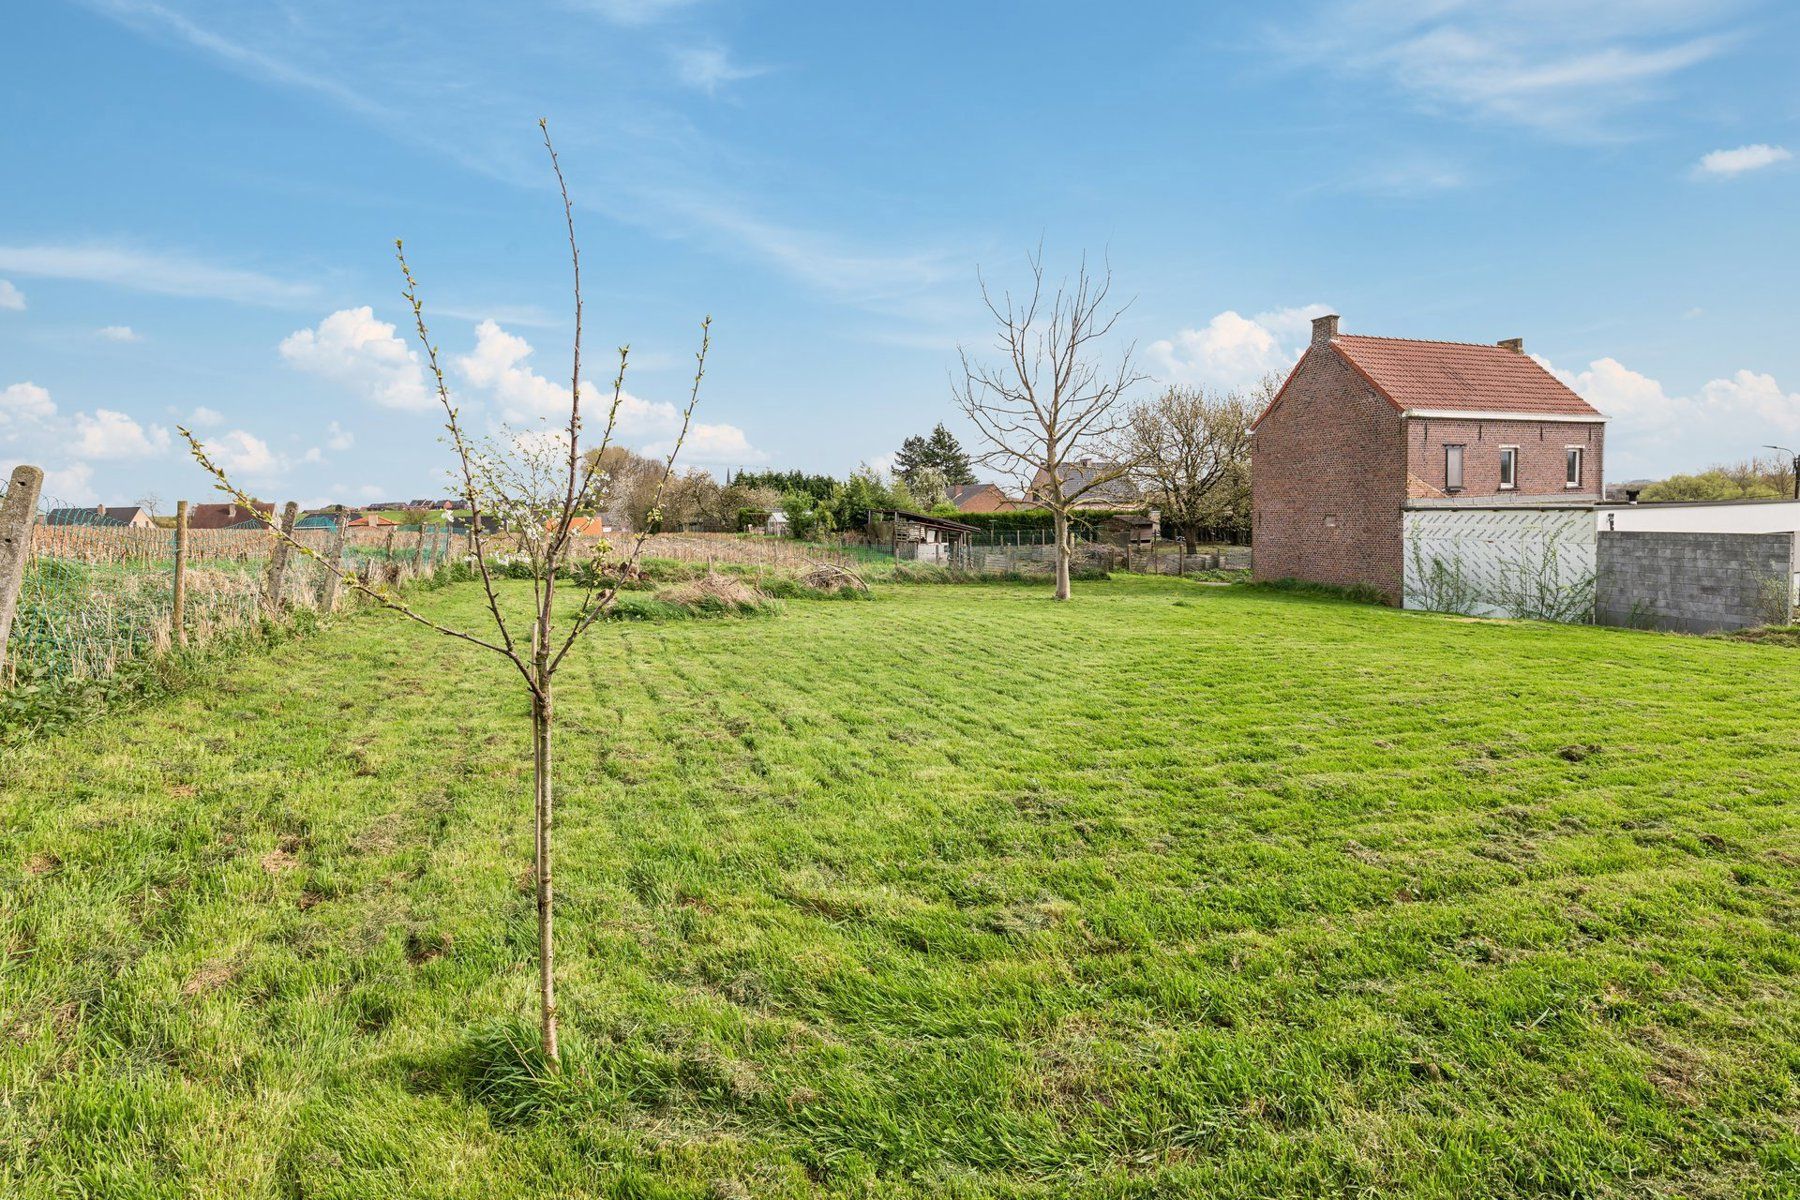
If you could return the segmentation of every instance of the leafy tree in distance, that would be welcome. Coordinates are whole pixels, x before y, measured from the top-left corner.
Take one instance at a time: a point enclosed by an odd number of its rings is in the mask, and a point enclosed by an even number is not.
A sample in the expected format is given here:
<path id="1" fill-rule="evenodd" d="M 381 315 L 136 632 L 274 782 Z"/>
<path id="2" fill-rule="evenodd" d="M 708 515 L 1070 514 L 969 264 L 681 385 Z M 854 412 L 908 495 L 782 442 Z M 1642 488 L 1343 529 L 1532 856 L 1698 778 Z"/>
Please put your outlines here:
<path id="1" fill-rule="evenodd" d="M 1235 392 L 1217 393 L 1177 385 L 1166 388 L 1157 398 L 1132 406 L 1123 436 L 1141 485 L 1161 509 L 1162 516 L 1179 531 L 1189 554 L 1195 552 L 1199 529 L 1217 523 L 1241 503 L 1248 491 L 1249 475 L 1250 426 L 1255 411 L 1266 405 L 1278 382 L 1265 378 L 1252 401 Z"/>
<path id="2" fill-rule="evenodd" d="M 939 422 L 928 437 L 907 437 L 895 457 L 895 473 L 917 492 L 919 485 L 918 473 L 926 468 L 941 471 L 945 483 L 951 486 L 977 483 L 970 457 L 950 431 Z"/>

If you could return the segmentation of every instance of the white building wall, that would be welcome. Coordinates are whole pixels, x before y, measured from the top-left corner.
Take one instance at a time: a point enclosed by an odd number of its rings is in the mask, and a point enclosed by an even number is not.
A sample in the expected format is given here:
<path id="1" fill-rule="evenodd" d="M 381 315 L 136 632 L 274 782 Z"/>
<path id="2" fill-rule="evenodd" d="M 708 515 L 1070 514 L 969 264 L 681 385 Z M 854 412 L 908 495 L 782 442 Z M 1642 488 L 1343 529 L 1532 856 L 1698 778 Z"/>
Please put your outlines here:
<path id="1" fill-rule="evenodd" d="M 1531 509 L 1505 506 L 1489 508 L 1414 508 L 1404 512 L 1404 608 L 1433 609 L 1481 616 L 1591 619 L 1596 563 L 1597 523 L 1592 509 Z"/>
<path id="2" fill-rule="evenodd" d="M 1765 533 L 1800 532 L 1800 500 L 1729 503 L 1607 505 L 1596 508 L 1594 515 L 1598 530 L 1628 532 Z"/>

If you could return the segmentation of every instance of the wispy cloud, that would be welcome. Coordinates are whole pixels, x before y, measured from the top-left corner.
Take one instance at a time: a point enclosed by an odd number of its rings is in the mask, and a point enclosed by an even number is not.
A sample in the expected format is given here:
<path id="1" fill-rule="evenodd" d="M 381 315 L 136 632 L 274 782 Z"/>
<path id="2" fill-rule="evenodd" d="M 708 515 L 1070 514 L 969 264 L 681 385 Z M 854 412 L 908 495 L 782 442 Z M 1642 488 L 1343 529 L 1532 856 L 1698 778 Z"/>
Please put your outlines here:
<path id="1" fill-rule="evenodd" d="M 26 307 L 26 302 L 23 293 L 13 284 L 9 280 L 0 279 L 0 310 L 23 311 Z"/>
<path id="2" fill-rule="evenodd" d="M 286 59 L 257 49 L 202 26 L 176 10 L 150 0 L 88 0 L 92 7 L 145 33 L 175 38 L 215 57 L 243 75 L 317 93 L 346 108 L 368 115 L 385 115 L 388 109 L 336 79 L 298 66 Z"/>
<path id="3" fill-rule="evenodd" d="M 569 0 L 570 7 L 598 15 L 616 24 L 628 26 L 645 26 L 667 18 L 694 6 L 697 0 Z"/>
<path id="4" fill-rule="evenodd" d="M 1334 192 L 1358 194 L 1389 199 L 1417 199 L 1459 190 L 1469 186 L 1472 177 L 1462 165 L 1433 158 L 1401 155 L 1384 159 L 1376 164 L 1303 189 L 1304 193 Z"/>
<path id="5" fill-rule="evenodd" d="M 1692 170 L 1696 176 L 1717 178 L 1734 176 L 1790 161 L 1794 155 L 1784 147 L 1758 143 L 1731 149 L 1721 149 L 1705 154 Z"/>
<path id="6" fill-rule="evenodd" d="M 816 289 L 847 300 L 878 307 L 889 307 L 953 281 L 967 283 L 966 257 L 942 251 L 899 253 L 871 252 L 822 232 L 753 216 L 741 205 L 688 192 L 649 193 L 655 211 L 678 218 L 691 228 L 719 237 L 734 250 L 752 255 Z"/>
<path id="7" fill-rule="evenodd" d="M 124 343 L 142 342 L 143 337 L 129 326 L 123 325 L 112 325 L 99 328 L 95 332 L 95 336 L 101 340 Z"/>
<path id="8" fill-rule="evenodd" d="M 743 254 L 822 294 L 890 316 L 904 296 L 909 314 L 922 306 L 919 293 L 951 281 L 963 287 L 968 251 L 950 257 L 928 248 L 894 251 L 892 237 L 875 246 L 848 234 L 809 227 L 804 198 L 783 192 L 784 218 L 773 220 L 752 192 L 720 181 L 720 164 L 743 164 L 733 149 L 709 140 L 682 111 L 659 100 L 668 78 L 648 79 L 629 56 L 598 72 L 585 59 L 579 73 L 547 70 L 531 79 L 531 92 L 469 60 L 465 26 L 454 43 L 423 29 L 414 55 L 423 68 L 395 73 L 389 55 L 370 52 L 365 32 L 334 6 L 296 8 L 275 24 L 232 6 L 208 7 L 203 23 L 175 0 L 88 0 L 94 7 L 131 28 L 205 53 L 249 79 L 309 93 L 342 108 L 394 138 L 428 150 L 490 178 L 534 190 L 548 185 L 533 131 L 518 114 L 578 108 L 588 119 L 559 131 L 578 204 L 594 205 L 609 216 L 670 240 L 707 240 L 725 252 Z M 713 92 L 768 68 L 739 64 L 715 42 L 673 52 L 677 70 L 690 87 Z M 568 5 L 625 26 L 671 18 L 702 0 L 568 0 Z M 517 45 L 517 23 L 495 11 L 476 13 L 474 35 L 491 40 L 498 58 Z M 475 320 L 491 318 L 518 326 L 562 323 L 531 310 L 488 310 L 463 302 L 440 313 Z M 458 75 L 462 85 L 446 92 L 438 79 Z"/>
<path id="9" fill-rule="evenodd" d="M 739 64 L 733 61 L 728 50 L 716 43 L 674 49 L 671 53 L 677 79 L 683 85 L 713 96 L 728 84 L 768 74 L 768 67 Z"/>
<path id="10" fill-rule="evenodd" d="M 1625 114 L 1660 95 L 1674 76 L 1725 51 L 1732 38 L 1717 26 L 1730 5 L 1723 0 L 1593 0 L 1580 4 L 1550 4 L 1540 0 L 1440 0 L 1426 5 L 1404 0 L 1324 0 L 1307 17 L 1270 36 L 1280 52 L 1296 65 L 1381 79 L 1430 109 L 1523 125 L 1570 139 L 1619 137 Z"/>
<path id="11" fill-rule="evenodd" d="M 280 305 L 304 301 L 317 293 L 313 285 L 275 278 L 259 272 L 212 264 L 179 254 L 144 251 L 113 245 L 42 245 L 0 246 L 0 268 L 20 275 L 82 281 L 171 296 L 219 299 L 251 304 Z"/>

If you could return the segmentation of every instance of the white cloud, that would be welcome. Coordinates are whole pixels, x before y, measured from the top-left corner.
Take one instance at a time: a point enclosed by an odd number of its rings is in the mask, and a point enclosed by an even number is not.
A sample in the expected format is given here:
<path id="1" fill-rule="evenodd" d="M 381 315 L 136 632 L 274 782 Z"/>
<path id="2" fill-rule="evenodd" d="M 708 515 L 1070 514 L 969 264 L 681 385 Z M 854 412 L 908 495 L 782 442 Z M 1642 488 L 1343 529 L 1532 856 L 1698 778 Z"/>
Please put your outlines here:
<path id="1" fill-rule="evenodd" d="M 152 457 L 166 451 L 170 442 L 169 431 L 159 426 L 144 427 L 137 420 L 122 412 L 101 408 L 91 413 L 77 412 L 73 419 L 73 440 L 70 446 L 72 453 L 80 459 L 122 459 Z"/>
<path id="2" fill-rule="evenodd" d="M 456 359 L 456 367 L 471 386 L 490 394 L 506 422 L 566 422 L 569 405 L 568 387 L 536 373 L 527 362 L 534 352 L 529 342 L 487 320 L 477 326 L 477 343 L 472 352 Z M 666 454 L 681 426 L 681 410 L 671 403 L 647 401 L 626 391 L 620 397 L 614 440 L 636 445 L 647 454 Z M 682 462 L 730 464 L 766 461 L 766 455 L 750 445 L 743 430 L 731 424 L 694 424 L 680 457 Z M 610 391 L 583 380 L 582 401 L 590 443 L 598 437 L 613 399 Z M 526 430 L 514 438 L 532 436 Z"/>
<path id="3" fill-rule="evenodd" d="M 1297 66 L 1381 79 L 1428 109 L 1517 123 L 1564 136 L 1586 138 L 1610 135 L 1622 115 L 1660 95 L 1674 76 L 1723 52 L 1730 40 L 1716 31 L 1724 6 L 1716 0 L 1588 0 L 1576 5 L 1545 0 L 1378 0 L 1321 0 L 1311 11 L 1284 25 L 1271 39 Z"/>
<path id="4" fill-rule="evenodd" d="M 734 466 L 767 462 L 768 455 L 750 444 L 743 430 L 735 425 L 696 423 L 690 430 L 678 457 L 678 462 L 697 465 Z M 642 447 L 643 452 L 654 457 L 666 456 L 673 442 L 669 439 Z"/>
<path id="5" fill-rule="evenodd" d="M 23 311 L 26 307 L 26 302 L 23 293 L 13 284 L 9 280 L 0 279 L 0 310 Z"/>
<path id="6" fill-rule="evenodd" d="M 143 340 L 142 336 L 134 331 L 131 327 L 122 325 L 113 325 L 99 328 L 95 331 L 95 336 L 103 340 L 125 343 L 139 342 Z"/>
<path id="7" fill-rule="evenodd" d="M 1536 359 L 1611 419 L 1608 429 L 1608 476 L 1618 478 L 1700 470 L 1716 462 L 1753 457 L 1767 442 L 1800 438 L 1800 393 L 1784 392 L 1773 376 L 1744 369 L 1706 382 L 1693 395 L 1671 395 L 1660 382 L 1632 369 L 1612 358 L 1603 356 L 1578 373 L 1560 370 L 1543 358 Z"/>
<path id="8" fill-rule="evenodd" d="M 265 441 L 244 430 L 236 429 L 205 443 L 206 451 L 213 461 L 229 476 L 269 476 L 285 470 L 287 464 L 273 452 Z"/>
<path id="9" fill-rule="evenodd" d="M 354 444 L 354 435 L 342 427 L 336 420 L 328 422 L 327 433 L 327 446 L 334 451 L 342 451 L 350 449 Z"/>
<path id="10" fill-rule="evenodd" d="M 55 417 L 57 409 L 47 389 L 28 381 L 10 385 L 0 392 L 0 429 L 45 423 Z"/>
<path id="11" fill-rule="evenodd" d="M 678 81 L 686 86 L 713 96 L 725 85 L 766 74 L 769 68 L 756 66 L 746 66 L 733 62 L 728 51 L 722 46 L 710 44 L 680 48 L 672 51 L 671 56 Z"/>
<path id="12" fill-rule="evenodd" d="M 182 255 L 147 252 L 109 245 L 0 245 L 0 269 L 24 275 L 92 282 L 171 296 L 220 299 L 244 303 L 277 305 L 301 301 L 314 293 L 312 286 L 280 280 L 263 273 L 209 264 Z"/>
<path id="13" fill-rule="evenodd" d="M 505 331 L 494 320 L 484 320 L 476 328 L 476 346 L 470 353 L 459 357 L 455 364 L 471 386 L 491 392 L 499 404 L 503 418 L 512 422 L 549 418 L 568 413 L 569 389 L 532 371 L 525 361 L 533 354 L 533 347 L 523 338 Z"/>
<path id="14" fill-rule="evenodd" d="M 67 466 L 46 471 L 40 494 L 40 503 L 47 506 L 91 504 L 98 500 L 98 494 L 92 486 L 93 469 L 89 464 L 77 462 Z"/>
<path id="15" fill-rule="evenodd" d="M 1292 366 L 1309 340 L 1312 318 L 1333 311 L 1326 305 L 1312 304 L 1262 313 L 1248 319 L 1232 309 L 1216 314 L 1204 327 L 1184 329 L 1170 338 L 1151 343 L 1146 353 L 1152 370 L 1162 382 L 1206 385 L 1226 389 L 1249 388 L 1271 373 L 1283 373 Z"/>
<path id="16" fill-rule="evenodd" d="M 1731 177 L 1791 160 L 1794 155 L 1784 147 L 1758 143 L 1731 149 L 1716 150 L 1704 155 L 1694 169 L 1696 176 Z"/>
<path id="17" fill-rule="evenodd" d="M 413 411 L 425 410 L 435 403 L 418 356 L 396 333 L 395 326 L 375 318 L 370 305 L 333 312 L 314 329 L 298 330 L 279 343 L 280 354 L 294 367 L 320 376 L 360 397 L 390 408 Z"/>
<path id="18" fill-rule="evenodd" d="M 206 406 L 196 406 L 189 415 L 188 424 L 196 428 L 203 428 L 215 426 L 223 423 L 225 419 L 223 414 L 216 410 Z"/>

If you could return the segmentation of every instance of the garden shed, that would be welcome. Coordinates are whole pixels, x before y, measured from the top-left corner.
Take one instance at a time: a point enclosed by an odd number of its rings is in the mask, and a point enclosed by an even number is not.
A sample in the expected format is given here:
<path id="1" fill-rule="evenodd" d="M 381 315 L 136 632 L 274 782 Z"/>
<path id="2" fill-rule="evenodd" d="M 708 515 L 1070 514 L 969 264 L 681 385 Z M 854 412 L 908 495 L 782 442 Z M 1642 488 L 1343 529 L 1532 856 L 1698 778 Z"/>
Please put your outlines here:
<path id="1" fill-rule="evenodd" d="M 976 527 L 962 522 L 906 510 L 890 509 L 871 511 L 869 525 L 871 540 L 877 544 L 887 542 L 892 548 L 896 561 L 914 561 L 948 565 L 956 561 L 959 552 L 969 548 Z"/>

